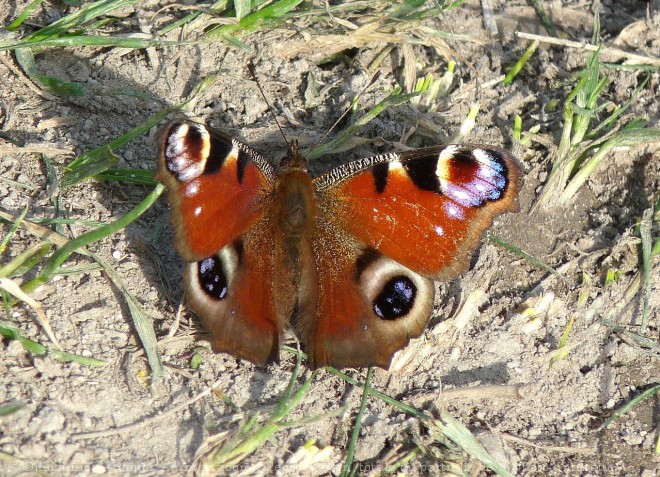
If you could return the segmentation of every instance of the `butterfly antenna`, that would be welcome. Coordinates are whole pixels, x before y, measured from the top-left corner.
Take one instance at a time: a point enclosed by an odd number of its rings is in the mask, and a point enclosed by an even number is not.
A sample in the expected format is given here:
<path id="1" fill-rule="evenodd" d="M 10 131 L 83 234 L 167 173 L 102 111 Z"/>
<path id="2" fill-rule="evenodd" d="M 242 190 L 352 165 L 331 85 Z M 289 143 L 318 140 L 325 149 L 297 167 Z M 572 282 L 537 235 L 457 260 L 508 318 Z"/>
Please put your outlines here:
<path id="1" fill-rule="evenodd" d="M 249 59 L 247 67 L 250 74 L 253 80 L 256 84 L 264 100 L 267 105 L 269 110 L 272 115 L 285 142 L 288 148 L 289 142 L 275 114 L 272 106 L 265 94 L 259 81 L 256 75 L 253 61 Z"/>
<path id="2" fill-rule="evenodd" d="M 315 144 L 309 150 L 313 149 L 325 140 L 330 133 L 343 119 L 353 107 L 361 95 L 365 93 L 381 76 L 381 72 L 379 69 L 374 75 L 368 84 L 356 95 L 351 103 L 345 110 L 342 114 L 320 139 L 314 143 Z"/>

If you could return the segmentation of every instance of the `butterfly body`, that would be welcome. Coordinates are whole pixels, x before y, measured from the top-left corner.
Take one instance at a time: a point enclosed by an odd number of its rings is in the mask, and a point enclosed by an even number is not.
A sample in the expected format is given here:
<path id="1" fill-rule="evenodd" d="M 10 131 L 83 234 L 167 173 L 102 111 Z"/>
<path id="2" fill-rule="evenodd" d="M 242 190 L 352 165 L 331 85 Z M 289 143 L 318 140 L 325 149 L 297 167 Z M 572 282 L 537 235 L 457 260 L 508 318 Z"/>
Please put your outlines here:
<path id="1" fill-rule="evenodd" d="M 177 249 L 186 262 L 184 274 L 189 301 L 209 331 L 214 349 L 260 364 L 276 360 L 285 328 L 290 326 L 301 339 L 313 367 L 332 365 L 338 367 L 379 366 L 387 368 L 394 353 L 423 332 L 433 309 L 435 290 L 432 280 L 451 278 L 465 270 L 482 234 L 497 214 L 517 208 L 520 171 L 516 159 L 504 150 L 479 146 L 443 146 L 383 155 L 354 161 L 313 179 L 307 171 L 307 163 L 294 141 L 278 169 L 250 148 L 219 131 L 197 123 L 186 121 L 169 124 L 161 135 L 158 177 L 168 188 Z"/>

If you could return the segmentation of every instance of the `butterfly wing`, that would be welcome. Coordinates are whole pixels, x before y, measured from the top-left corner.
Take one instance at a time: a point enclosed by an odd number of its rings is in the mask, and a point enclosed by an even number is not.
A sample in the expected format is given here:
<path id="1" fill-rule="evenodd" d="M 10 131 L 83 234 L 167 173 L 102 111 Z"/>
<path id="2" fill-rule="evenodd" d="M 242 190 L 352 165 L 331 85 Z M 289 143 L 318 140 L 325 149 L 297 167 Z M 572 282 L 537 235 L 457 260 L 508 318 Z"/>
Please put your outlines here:
<path id="1" fill-rule="evenodd" d="M 159 165 L 156 177 L 167 186 L 177 250 L 187 263 L 184 274 L 189 303 L 201 318 L 206 328 L 211 334 L 211 343 L 215 352 L 227 352 L 261 365 L 277 357 L 280 336 L 284 325 L 277 317 L 273 286 L 274 267 L 273 248 L 273 229 L 268 213 L 274 189 L 275 175 L 271 165 L 261 156 L 243 144 L 221 132 L 198 123 L 183 121 L 170 124 L 161 132 Z"/>
<path id="2" fill-rule="evenodd" d="M 167 186 L 169 202 L 171 206 L 177 252 L 188 262 L 200 260 L 211 256 L 246 232 L 266 213 L 274 188 L 275 174 L 271 165 L 260 155 L 245 145 L 218 130 L 190 121 L 170 123 L 161 133 L 159 142 L 160 157 L 156 178 Z"/>
<path id="3" fill-rule="evenodd" d="M 517 196 L 520 188 L 520 167 L 517 160 L 506 151 L 485 146 L 465 146 L 449 145 L 363 159 L 338 168 L 314 180 L 325 225 L 320 222 L 314 248 L 319 272 L 319 306 L 314 320 L 305 320 L 302 333 L 314 365 L 357 366 L 376 365 L 387 368 L 394 352 L 406 345 L 410 338 L 421 335 L 432 312 L 434 287 L 429 279 L 451 279 L 468 268 L 470 257 L 478 245 L 479 238 L 499 213 L 518 210 Z"/>
<path id="4" fill-rule="evenodd" d="M 245 234 L 210 257 L 196 262 L 186 263 L 184 273 L 188 302 L 198 315 L 211 336 L 211 343 L 214 351 L 227 353 L 260 365 L 278 360 L 280 340 L 288 316 L 278 317 L 273 284 L 274 266 L 271 222 L 265 218 L 257 223 Z"/>
<path id="5" fill-rule="evenodd" d="M 317 273 L 317 305 L 310 314 L 298 318 L 295 322 L 296 328 L 305 346 L 312 368 L 330 365 L 338 368 L 376 366 L 388 368 L 393 354 L 407 344 L 411 338 L 421 335 L 432 312 L 435 290 L 433 282 L 367 246 L 331 222 L 327 222 L 318 228 L 312 240 Z"/>
<path id="6" fill-rule="evenodd" d="M 436 280 L 450 279 L 465 271 L 482 234 L 500 213 L 518 210 L 517 198 L 520 187 L 520 166 L 516 158 L 507 151 L 487 146 L 470 146 L 448 145 L 368 158 L 339 168 L 315 180 L 323 205 L 335 222 L 362 242 L 420 274 Z"/>

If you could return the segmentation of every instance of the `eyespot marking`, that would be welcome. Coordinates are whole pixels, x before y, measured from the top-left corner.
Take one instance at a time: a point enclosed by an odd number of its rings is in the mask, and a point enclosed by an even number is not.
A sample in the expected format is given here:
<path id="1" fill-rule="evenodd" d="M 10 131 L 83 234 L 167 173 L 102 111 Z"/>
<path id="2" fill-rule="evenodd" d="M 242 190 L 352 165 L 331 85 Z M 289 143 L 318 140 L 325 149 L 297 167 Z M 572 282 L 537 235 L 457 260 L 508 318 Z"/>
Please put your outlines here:
<path id="1" fill-rule="evenodd" d="M 417 289 L 413 281 L 407 276 L 402 275 L 393 277 L 387 281 L 378 295 L 373 302 L 373 310 L 378 317 L 385 320 L 394 320 L 408 314 L 413 308 L 417 292 Z"/>
<path id="2" fill-rule="evenodd" d="M 167 134 L 166 142 L 164 150 L 164 157 L 167 170 L 179 181 L 184 182 L 195 178 L 201 175 L 204 171 L 209 153 L 210 145 L 210 136 L 207 130 L 203 126 L 199 125 L 184 123 L 172 125 Z"/>
<path id="3" fill-rule="evenodd" d="M 216 254 L 200 261 L 195 264 L 191 264 L 194 269 L 192 272 L 196 279 L 192 279 L 193 287 L 197 286 L 203 293 L 206 299 L 217 301 L 224 299 L 227 295 L 230 289 L 235 273 L 241 262 L 243 251 L 243 245 L 240 240 L 223 248 Z"/>
<path id="4" fill-rule="evenodd" d="M 216 300 L 221 300 L 225 298 L 228 292 L 228 280 L 221 260 L 217 255 L 198 261 L 198 277 L 199 283 L 207 296 Z"/>

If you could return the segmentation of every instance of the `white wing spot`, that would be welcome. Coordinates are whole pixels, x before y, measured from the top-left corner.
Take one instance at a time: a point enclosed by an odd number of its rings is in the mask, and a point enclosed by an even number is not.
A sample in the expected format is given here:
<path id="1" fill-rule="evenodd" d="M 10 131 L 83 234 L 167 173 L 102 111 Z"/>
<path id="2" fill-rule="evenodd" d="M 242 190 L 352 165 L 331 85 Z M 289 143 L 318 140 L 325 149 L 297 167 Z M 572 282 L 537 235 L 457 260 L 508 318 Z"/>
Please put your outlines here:
<path id="1" fill-rule="evenodd" d="M 480 177 L 486 178 L 490 178 L 494 177 L 497 173 L 496 169 L 493 166 L 495 162 L 494 157 L 486 151 L 482 149 L 474 149 L 472 152 L 475 158 L 480 164 L 477 174 Z"/>
<path id="2" fill-rule="evenodd" d="M 406 172 L 404 168 L 402 163 L 398 160 L 397 160 L 390 162 L 388 165 L 388 173 L 393 175 L 394 176 L 401 177 L 406 176 Z"/>
<path id="3" fill-rule="evenodd" d="M 472 150 L 472 153 L 476 160 L 483 164 L 490 165 L 493 161 L 493 157 L 486 151 L 485 150 L 476 148 Z"/>
<path id="4" fill-rule="evenodd" d="M 449 216 L 453 218 L 459 218 L 459 219 L 463 217 L 463 215 L 460 209 L 455 205 L 450 203 L 446 205 L 446 211 Z"/>
<path id="5" fill-rule="evenodd" d="M 441 152 L 438 157 L 439 161 L 445 161 L 449 159 L 453 156 L 459 151 L 460 151 L 460 146 L 458 145 L 450 145 L 441 151 Z"/>
<path id="6" fill-rule="evenodd" d="M 449 145 L 439 153 L 436 169 L 436 175 L 439 181 L 441 192 L 443 192 L 450 186 L 448 179 L 451 173 L 450 168 L 449 160 L 460 150 L 460 146 L 456 145 Z"/>
<path id="7" fill-rule="evenodd" d="M 195 180 L 187 184 L 186 184 L 183 190 L 183 196 L 186 197 L 190 197 L 196 195 L 199 191 L 200 183 L 199 185 L 199 180 Z"/>
<path id="8" fill-rule="evenodd" d="M 195 216 L 199 216 L 200 215 L 202 211 L 202 207 L 200 206 L 199 206 L 194 209 L 194 214 Z"/>
<path id="9" fill-rule="evenodd" d="M 465 190 L 456 188 L 457 189 L 453 190 L 451 196 L 455 199 L 462 204 L 469 204 L 471 200 L 470 196 Z"/>

